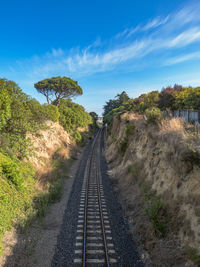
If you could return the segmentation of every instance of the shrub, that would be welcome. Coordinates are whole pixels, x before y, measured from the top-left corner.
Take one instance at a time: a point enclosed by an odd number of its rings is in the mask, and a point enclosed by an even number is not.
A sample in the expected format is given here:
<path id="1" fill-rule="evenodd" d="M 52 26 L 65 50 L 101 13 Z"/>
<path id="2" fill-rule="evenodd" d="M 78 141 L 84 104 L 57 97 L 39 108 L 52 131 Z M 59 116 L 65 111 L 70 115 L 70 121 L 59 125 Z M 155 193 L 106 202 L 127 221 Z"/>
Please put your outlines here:
<path id="1" fill-rule="evenodd" d="M 44 113 L 45 117 L 46 120 L 50 120 L 54 122 L 57 122 L 59 120 L 60 114 L 57 106 L 50 104 L 48 105 L 44 105 L 43 108 Z"/>
<path id="2" fill-rule="evenodd" d="M 20 164 L 18 162 L 18 165 L 15 161 L 8 157 L 0 153 L 0 174 L 4 177 L 9 181 L 15 185 L 17 189 L 22 190 L 23 188 L 24 179 L 22 171 L 20 168 Z"/>
<path id="3" fill-rule="evenodd" d="M 146 117 L 148 122 L 155 123 L 160 122 L 163 118 L 163 113 L 157 108 L 153 108 L 151 109 L 147 109 L 145 112 Z"/>
<path id="4" fill-rule="evenodd" d="M 60 107 L 59 105 L 60 118 L 59 120 L 63 127 L 70 133 L 77 135 L 77 134 L 74 133 L 76 132 L 78 127 L 85 127 L 90 124 L 92 124 L 92 117 L 85 111 L 83 107 L 79 105 L 74 103 L 70 100 L 66 100 L 62 99 L 61 102 Z"/>
<path id="5" fill-rule="evenodd" d="M 73 134 L 74 140 L 75 138 L 76 143 L 80 143 L 82 140 L 82 136 L 78 131 L 74 131 L 76 132 Z"/>

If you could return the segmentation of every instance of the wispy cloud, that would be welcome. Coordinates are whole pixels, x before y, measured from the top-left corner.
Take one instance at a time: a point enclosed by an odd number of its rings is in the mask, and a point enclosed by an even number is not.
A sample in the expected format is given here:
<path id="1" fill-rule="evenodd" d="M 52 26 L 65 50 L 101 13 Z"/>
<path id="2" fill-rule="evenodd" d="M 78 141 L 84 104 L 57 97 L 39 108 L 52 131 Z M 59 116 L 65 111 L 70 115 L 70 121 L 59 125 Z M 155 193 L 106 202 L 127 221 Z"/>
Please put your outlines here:
<path id="1" fill-rule="evenodd" d="M 189 54 L 179 55 L 180 56 L 170 58 L 165 61 L 163 65 L 168 66 L 168 65 L 172 65 L 180 63 L 191 60 L 196 60 L 200 59 L 200 51 L 196 52 L 190 53 Z"/>
<path id="2" fill-rule="evenodd" d="M 169 19 L 169 14 L 168 16 L 162 19 L 163 18 L 157 17 L 147 23 L 142 29 L 144 31 L 150 30 L 151 29 L 156 28 L 166 23 Z"/>
<path id="3" fill-rule="evenodd" d="M 141 59 L 144 59 L 147 55 L 151 55 L 152 52 L 163 55 L 166 51 L 170 51 L 176 49 L 180 49 L 196 43 L 200 41 L 200 3 L 195 2 L 195 4 L 189 5 L 164 17 L 160 16 L 150 20 L 145 24 L 136 26 L 135 28 L 127 29 L 115 36 L 115 42 L 110 48 L 108 40 L 107 45 L 102 45 L 101 39 L 99 39 L 84 49 L 73 49 L 70 51 L 66 51 L 62 49 L 55 49 L 41 57 L 35 56 L 30 59 L 22 61 L 18 61 L 16 67 L 19 71 L 23 71 L 28 79 L 36 80 L 44 77 L 56 75 L 70 75 L 76 77 L 90 75 L 94 73 L 112 70 L 118 67 L 125 67 L 137 62 L 139 66 Z M 191 59 L 195 59 L 198 53 L 194 52 L 193 54 L 183 55 L 179 58 L 170 58 L 167 62 L 166 58 L 166 64 L 171 65 Z M 164 65 L 161 61 L 159 65 Z"/>

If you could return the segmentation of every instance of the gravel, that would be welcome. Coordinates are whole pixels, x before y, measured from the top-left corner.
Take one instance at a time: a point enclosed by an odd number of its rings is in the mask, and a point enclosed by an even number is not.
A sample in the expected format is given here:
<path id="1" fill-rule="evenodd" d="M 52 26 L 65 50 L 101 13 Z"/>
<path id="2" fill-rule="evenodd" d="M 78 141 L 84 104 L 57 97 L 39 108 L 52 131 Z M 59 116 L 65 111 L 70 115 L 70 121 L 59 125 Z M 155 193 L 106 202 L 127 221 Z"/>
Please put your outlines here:
<path id="1" fill-rule="evenodd" d="M 111 230 L 112 230 L 112 236 L 116 252 L 118 256 L 118 263 L 114 266 L 124 266 L 129 267 L 139 266 L 144 266 L 137 251 L 137 249 L 133 239 L 132 238 L 127 220 L 123 217 L 123 213 L 121 205 L 115 192 L 114 192 L 112 183 L 107 173 L 108 167 L 103 153 L 101 153 L 101 166 L 103 186 L 104 190 L 104 194 L 106 201 L 108 214 L 109 214 Z M 52 262 L 52 267 L 60 266 L 58 267 L 74 266 L 73 260 L 74 258 L 75 243 L 77 223 L 78 213 L 80 202 L 80 198 L 84 174 L 85 167 L 87 160 L 92 141 L 90 141 L 88 145 L 84 151 L 80 163 L 72 189 L 70 197 L 66 208 L 63 222 L 60 233 L 58 236 L 57 244 L 54 256 Z M 103 134 L 102 135 L 101 142 L 102 148 L 104 145 Z"/>

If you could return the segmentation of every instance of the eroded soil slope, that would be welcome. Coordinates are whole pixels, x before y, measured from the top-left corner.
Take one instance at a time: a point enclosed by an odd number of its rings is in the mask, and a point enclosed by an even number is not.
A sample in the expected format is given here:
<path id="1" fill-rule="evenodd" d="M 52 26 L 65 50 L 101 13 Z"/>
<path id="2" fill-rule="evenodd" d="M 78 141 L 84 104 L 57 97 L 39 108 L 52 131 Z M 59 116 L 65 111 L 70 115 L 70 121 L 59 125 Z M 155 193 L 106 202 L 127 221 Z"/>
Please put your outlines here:
<path id="1" fill-rule="evenodd" d="M 177 119 L 165 120 L 158 125 L 149 124 L 144 117 L 133 113 L 129 113 L 114 117 L 113 125 L 108 129 L 107 136 L 107 144 L 106 155 L 110 168 L 110 173 L 123 202 L 127 217 L 132 225 L 132 230 L 140 246 L 144 258 L 155 266 L 161 266 L 163 263 L 166 266 L 197 266 L 200 259 L 198 255 L 200 244 L 200 197 L 199 136 L 186 131 L 182 121 Z"/>

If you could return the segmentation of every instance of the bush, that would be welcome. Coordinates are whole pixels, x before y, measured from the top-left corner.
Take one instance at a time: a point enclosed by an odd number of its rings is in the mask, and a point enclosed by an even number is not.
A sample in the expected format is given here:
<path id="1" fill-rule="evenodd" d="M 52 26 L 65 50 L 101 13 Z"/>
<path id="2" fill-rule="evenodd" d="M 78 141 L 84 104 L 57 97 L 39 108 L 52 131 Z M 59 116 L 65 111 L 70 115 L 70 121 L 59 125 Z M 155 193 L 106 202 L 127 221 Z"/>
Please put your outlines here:
<path id="1" fill-rule="evenodd" d="M 76 132 L 73 134 L 74 140 L 75 138 L 76 143 L 80 143 L 82 140 L 82 136 L 78 131 L 74 131 Z"/>
<path id="2" fill-rule="evenodd" d="M 86 112 L 82 106 L 74 103 L 70 100 L 66 100 L 62 99 L 59 107 L 60 117 L 59 121 L 65 129 L 67 131 L 72 134 L 75 134 L 80 140 L 80 136 L 78 136 L 76 132 L 78 127 L 85 127 L 92 123 L 92 117 Z"/>
<path id="3" fill-rule="evenodd" d="M 18 164 L 13 160 L 10 158 L 6 156 L 1 153 L 0 154 L 0 176 L 1 174 L 3 178 L 4 177 L 9 181 L 15 185 L 17 189 L 22 190 L 23 188 L 24 179 L 22 171 L 21 171 L 19 163 Z"/>
<path id="4" fill-rule="evenodd" d="M 146 117 L 148 122 L 155 123 L 160 122 L 163 118 L 163 113 L 157 108 L 153 108 L 151 109 L 147 109 L 145 112 Z"/>
<path id="5" fill-rule="evenodd" d="M 57 106 L 50 104 L 48 105 L 43 105 L 43 110 L 45 119 L 48 120 L 55 122 L 59 121 L 60 114 Z"/>

